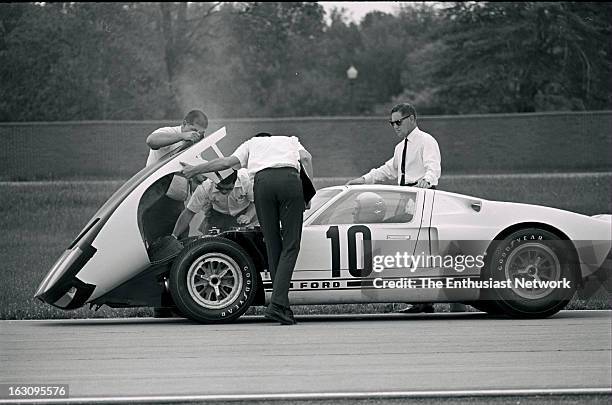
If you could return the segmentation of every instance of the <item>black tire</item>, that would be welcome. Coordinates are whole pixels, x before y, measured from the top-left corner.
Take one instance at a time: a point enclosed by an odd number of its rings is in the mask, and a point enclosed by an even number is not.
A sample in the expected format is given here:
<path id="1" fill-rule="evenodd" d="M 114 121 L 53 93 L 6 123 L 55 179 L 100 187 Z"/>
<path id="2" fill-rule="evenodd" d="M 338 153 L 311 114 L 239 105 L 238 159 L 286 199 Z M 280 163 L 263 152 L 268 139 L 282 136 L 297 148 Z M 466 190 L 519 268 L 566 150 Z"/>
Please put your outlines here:
<path id="1" fill-rule="evenodd" d="M 482 305 L 486 308 L 499 309 L 508 316 L 520 318 L 542 318 L 551 316 L 564 308 L 575 293 L 579 271 L 573 255 L 573 247 L 569 241 L 560 239 L 557 235 L 539 228 L 527 228 L 513 232 L 503 240 L 495 241 L 490 250 L 488 263 L 484 270 L 482 279 L 506 282 L 508 284 L 502 288 L 489 288 L 482 291 Z M 527 282 L 538 282 L 557 282 L 546 286 L 533 284 L 530 289 Z"/>
<path id="2" fill-rule="evenodd" d="M 180 312 L 190 319 L 205 323 L 221 323 L 233 321 L 239 317 L 249 308 L 255 297 L 258 286 L 257 270 L 248 254 L 235 242 L 223 238 L 207 237 L 187 245 L 174 262 L 170 272 L 169 287 L 172 298 Z"/>

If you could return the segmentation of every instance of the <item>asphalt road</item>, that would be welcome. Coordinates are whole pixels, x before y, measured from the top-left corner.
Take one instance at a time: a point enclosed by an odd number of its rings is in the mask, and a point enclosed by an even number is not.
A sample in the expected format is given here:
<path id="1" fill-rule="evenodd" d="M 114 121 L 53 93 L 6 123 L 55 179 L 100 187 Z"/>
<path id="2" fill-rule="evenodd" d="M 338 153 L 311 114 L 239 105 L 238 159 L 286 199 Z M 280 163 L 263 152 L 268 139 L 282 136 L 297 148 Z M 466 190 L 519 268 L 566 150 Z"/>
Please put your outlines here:
<path id="1" fill-rule="evenodd" d="M 612 313 L 608 311 L 565 311 L 545 320 L 515 320 L 491 318 L 479 313 L 415 315 L 411 314 L 308 316 L 299 316 L 297 326 L 283 326 L 265 321 L 262 317 L 248 317 L 227 325 L 200 325 L 186 320 L 130 319 L 29 321 L 0 321 L 0 384 L 69 384 L 70 397 L 106 398 L 148 396 L 254 395 L 283 394 L 429 392 L 517 390 L 551 390 L 610 389 L 612 379 L 611 340 Z"/>

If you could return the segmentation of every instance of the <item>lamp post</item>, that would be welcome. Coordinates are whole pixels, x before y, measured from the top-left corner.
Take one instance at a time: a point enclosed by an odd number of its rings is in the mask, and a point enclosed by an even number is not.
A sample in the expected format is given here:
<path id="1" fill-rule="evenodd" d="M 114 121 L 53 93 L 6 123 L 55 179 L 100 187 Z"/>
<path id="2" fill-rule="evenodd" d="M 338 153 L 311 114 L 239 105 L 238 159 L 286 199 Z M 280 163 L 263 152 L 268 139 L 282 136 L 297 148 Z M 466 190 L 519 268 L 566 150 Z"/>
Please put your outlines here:
<path id="1" fill-rule="evenodd" d="M 354 95 L 354 83 L 358 76 L 358 70 L 352 65 L 347 69 L 346 73 L 349 83 L 350 100 L 351 114 L 355 114 Z"/>

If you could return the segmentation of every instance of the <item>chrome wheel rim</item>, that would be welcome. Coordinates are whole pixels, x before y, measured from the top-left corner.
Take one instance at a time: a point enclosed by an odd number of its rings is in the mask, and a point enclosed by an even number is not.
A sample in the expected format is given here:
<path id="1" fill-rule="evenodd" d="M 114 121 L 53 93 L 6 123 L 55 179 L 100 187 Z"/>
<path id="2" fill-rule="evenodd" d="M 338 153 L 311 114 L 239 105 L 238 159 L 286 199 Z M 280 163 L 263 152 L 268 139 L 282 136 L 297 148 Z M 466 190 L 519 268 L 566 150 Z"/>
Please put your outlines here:
<path id="1" fill-rule="evenodd" d="M 511 282 L 511 287 L 512 291 L 521 297 L 532 300 L 543 298 L 547 296 L 554 290 L 554 286 L 550 286 L 546 287 L 534 285 L 533 288 L 524 287 L 516 284 L 515 280 L 520 279 L 527 281 L 543 282 L 548 281 L 559 281 L 561 274 L 561 266 L 557 256 L 548 246 L 538 243 L 526 243 L 515 250 L 509 255 L 505 267 L 505 275 L 507 280 Z"/>
<path id="2" fill-rule="evenodd" d="M 243 278 L 238 265 L 231 257 L 221 253 L 208 253 L 196 259 L 191 265 L 187 274 L 187 279 L 189 294 L 198 304 L 208 309 L 223 309 L 239 295 L 243 285 Z"/>

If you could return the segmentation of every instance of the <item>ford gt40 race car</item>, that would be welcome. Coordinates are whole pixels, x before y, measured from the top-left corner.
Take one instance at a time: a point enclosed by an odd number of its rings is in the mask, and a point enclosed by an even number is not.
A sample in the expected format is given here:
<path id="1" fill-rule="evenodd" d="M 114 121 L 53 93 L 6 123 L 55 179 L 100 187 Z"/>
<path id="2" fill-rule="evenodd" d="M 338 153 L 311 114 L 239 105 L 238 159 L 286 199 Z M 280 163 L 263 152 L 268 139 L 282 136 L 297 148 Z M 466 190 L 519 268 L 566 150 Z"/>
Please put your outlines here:
<path id="1" fill-rule="evenodd" d="M 562 310 L 585 280 L 595 278 L 601 281 L 609 275 L 602 265 L 610 262 L 612 217 L 608 215 L 587 216 L 548 207 L 488 200 L 437 190 L 385 185 L 330 186 L 318 191 L 304 215 L 302 241 L 289 295 L 292 304 L 463 302 L 490 313 L 521 317 L 546 317 Z M 271 295 L 272 281 L 267 267 L 265 242 L 259 229 L 237 229 L 212 236 L 192 236 L 184 239 L 176 253 L 161 259 L 150 252 L 155 240 L 147 211 L 153 202 L 163 196 L 173 176 L 181 170 L 180 162 L 195 164 L 222 154 L 215 144 L 226 135 L 223 128 L 193 145 L 185 145 L 129 179 L 98 211 L 52 267 L 34 296 L 61 309 L 74 309 L 84 305 L 117 307 L 176 306 L 177 311 L 190 319 L 208 323 L 226 322 L 238 319 L 251 305 L 266 305 Z"/>

